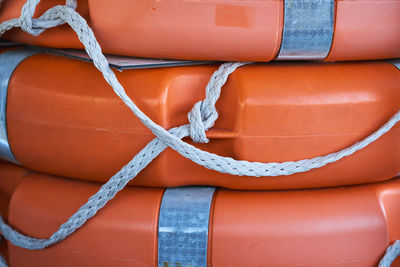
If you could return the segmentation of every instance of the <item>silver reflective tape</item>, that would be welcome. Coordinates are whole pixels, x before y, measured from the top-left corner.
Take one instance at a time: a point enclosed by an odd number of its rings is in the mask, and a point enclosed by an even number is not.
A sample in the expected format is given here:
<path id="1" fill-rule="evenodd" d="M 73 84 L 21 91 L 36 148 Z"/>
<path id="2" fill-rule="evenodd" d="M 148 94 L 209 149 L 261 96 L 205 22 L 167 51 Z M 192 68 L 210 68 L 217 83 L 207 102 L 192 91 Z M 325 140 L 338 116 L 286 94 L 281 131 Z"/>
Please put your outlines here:
<path id="1" fill-rule="evenodd" d="M 334 18 L 335 9 L 334 0 L 285 0 L 284 15 L 284 25 L 281 48 L 277 59 L 280 60 L 305 59 L 322 59 L 326 58 L 330 50 L 333 38 Z"/>
<path id="2" fill-rule="evenodd" d="M 6 114 L 7 104 L 7 95 L 9 83 L 11 76 L 18 65 L 25 59 L 35 54 L 39 53 L 38 51 L 25 49 L 18 49 L 4 52 L 0 54 L 0 158 L 11 162 L 18 163 L 10 148 L 8 139 L 7 130 Z"/>
<path id="3" fill-rule="evenodd" d="M 207 267 L 207 261 L 208 235 L 209 225 L 210 209 L 215 188 L 205 187 L 184 187 L 180 188 L 168 188 L 165 192 L 161 203 L 159 220 L 158 237 L 158 267 L 173 266 L 180 266 Z"/>

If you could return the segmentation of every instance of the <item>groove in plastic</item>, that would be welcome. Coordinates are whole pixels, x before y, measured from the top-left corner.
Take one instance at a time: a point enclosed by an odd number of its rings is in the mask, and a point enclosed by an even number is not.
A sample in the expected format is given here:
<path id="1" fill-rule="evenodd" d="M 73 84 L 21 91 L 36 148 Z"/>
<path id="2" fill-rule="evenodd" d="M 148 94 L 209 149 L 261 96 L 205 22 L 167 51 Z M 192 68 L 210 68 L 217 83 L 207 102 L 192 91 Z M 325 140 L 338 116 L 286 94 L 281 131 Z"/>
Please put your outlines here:
<path id="1" fill-rule="evenodd" d="M 168 188 L 165 192 L 162 201 L 160 210 L 158 234 L 158 267 L 171 266 L 190 266 L 207 267 L 207 254 L 209 222 L 211 204 L 215 188 L 209 187 L 183 187 L 181 188 Z"/>
<path id="2" fill-rule="evenodd" d="M 334 5 L 334 0 L 285 0 L 284 15 L 284 25 L 281 48 L 277 59 L 280 60 L 305 59 L 323 59 L 327 57 L 331 47 L 333 36 L 335 6 Z"/>
<path id="3" fill-rule="evenodd" d="M 19 164 L 17 160 L 13 154 L 9 145 L 7 130 L 6 114 L 7 104 L 7 97 L 8 87 L 11 76 L 16 68 L 22 61 L 31 56 L 40 53 L 39 51 L 24 49 L 18 49 L 4 52 L 0 54 L 0 158 L 14 163 Z"/>
<path id="4" fill-rule="evenodd" d="M 128 57 L 113 55 L 105 55 L 110 66 L 111 67 L 120 71 L 131 69 L 139 69 L 162 68 L 173 67 L 188 66 L 210 64 L 217 63 L 214 61 L 206 61 L 184 60 L 157 59 L 144 58 Z M 66 49 L 47 49 L 46 52 L 52 53 L 58 55 L 79 60 L 92 62 L 92 59 L 88 56 L 86 52 L 82 51 Z"/>

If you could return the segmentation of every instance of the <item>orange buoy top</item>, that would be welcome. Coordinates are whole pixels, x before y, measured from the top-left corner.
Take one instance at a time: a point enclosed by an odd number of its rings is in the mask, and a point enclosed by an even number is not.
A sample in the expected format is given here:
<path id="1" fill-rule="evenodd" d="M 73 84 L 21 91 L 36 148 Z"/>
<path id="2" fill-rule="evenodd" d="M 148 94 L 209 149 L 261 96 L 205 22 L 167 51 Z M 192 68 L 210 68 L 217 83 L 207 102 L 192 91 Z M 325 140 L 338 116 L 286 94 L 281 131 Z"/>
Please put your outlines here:
<path id="1" fill-rule="evenodd" d="M 304 0 L 292 1 L 275 0 L 249 1 L 216 0 L 208 1 L 149 1 L 135 0 L 129 1 L 79 0 L 77 11 L 89 22 L 105 53 L 141 57 L 189 59 L 204 60 L 267 61 L 274 59 L 315 59 L 332 61 L 392 58 L 400 57 L 400 27 L 397 16 L 400 12 L 400 2 L 391 0 L 331 0 L 312 2 Z M 44 46 L 62 48 L 83 48 L 73 31 L 67 25 L 46 30 L 40 37 L 33 37 L 19 30 L 13 30 L 4 37 L 9 40 Z M 0 21 L 19 17 L 25 0 L 5 1 L 0 14 Z M 64 1 L 41 1 L 34 16 L 40 16 L 45 11 L 56 4 L 64 4 Z"/>

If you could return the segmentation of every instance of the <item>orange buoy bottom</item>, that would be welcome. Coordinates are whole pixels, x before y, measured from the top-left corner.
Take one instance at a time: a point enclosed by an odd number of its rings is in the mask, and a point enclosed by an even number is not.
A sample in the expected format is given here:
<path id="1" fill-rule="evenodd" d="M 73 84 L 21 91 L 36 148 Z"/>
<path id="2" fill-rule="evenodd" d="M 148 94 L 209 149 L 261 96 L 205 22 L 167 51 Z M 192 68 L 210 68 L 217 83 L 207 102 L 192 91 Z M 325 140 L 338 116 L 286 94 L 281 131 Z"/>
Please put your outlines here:
<path id="1" fill-rule="evenodd" d="M 389 181 L 366 185 L 337 188 L 312 190 L 272 191 L 240 191 L 217 189 L 214 194 L 209 214 L 207 265 L 219 266 L 376 266 L 388 246 L 395 240 L 400 239 L 400 179 L 393 179 Z M 160 207 L 163 202 L 164 189 L 156 188 L 126 187 L 122 191 L 80 229 L 65 240 L 51 247 L 38 251 L 32 251 L 10 246 L 9 253 L 11 267 L 26 266 L 27 261 L 34 266 L 158 266 L 158 235 Z M 99 185 L 92 182 L 72 180 L 35 173 L 29 173 L 15 191 L 10 205 L 9 220 L 12 226 L 26 234 L 41 238 L 47 238 L 99 189 Z"/>

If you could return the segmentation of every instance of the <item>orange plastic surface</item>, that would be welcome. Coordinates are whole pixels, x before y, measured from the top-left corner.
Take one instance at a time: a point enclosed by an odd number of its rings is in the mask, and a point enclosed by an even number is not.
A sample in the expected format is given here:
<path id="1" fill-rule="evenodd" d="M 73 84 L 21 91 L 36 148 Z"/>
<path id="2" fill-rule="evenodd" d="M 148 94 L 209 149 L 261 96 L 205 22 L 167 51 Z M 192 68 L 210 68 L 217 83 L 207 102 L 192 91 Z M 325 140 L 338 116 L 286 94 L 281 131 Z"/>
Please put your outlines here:
<path id="1" fill-rule="evenodd" d="M 163 190 L 147 188 L 130 187 L 122 191 L 105 207 L 69 238 L 47 249 L 40 251 L 30 251 L 14 247 L 9 243 L 10 266 L 36 266 L 155 266 L 157 258 L 157 240 L 158 212 Z M 56 230 L 64 222 L 99 189 L 98 185 L 88 182 L 79 182 L 38 174 L 32 174 L 25 179 L 18 189 L 10 206 L 10 223 L 20 230 L 27 234 L 43 238 L 47 237 Z"/>
<path id="2" fill-rule="evenodd" d="M 0 161 L 0 213 L 3 218 L 7 219 L 8 215 L 9 203 L 13 194 L 17 187 L 29 172 L 28 170 L 22 167 L 2 161 Z"/>
<path id="3" fill-rule="evenodd" d="M 78 11 L 89 22 L 105 53 L 144 57 L 214 60 L 268 61 L 275 58 L 280 48 L 283 28 L 284 9 L 282 0 L 240 1 L 235 0 L 189 1 L 177 0 L 157 1 L 132 0 L 128 1 L 90 0 L 78 0 Z M 390 58 L 400 57 L 400 27 L 398 21 L 398 15 L 400 11 L 400 2 L 396 0 L 337 0 L 334 32 L 332 49 L 327 61 Z M 31 44 L 61 48 L 83 48 L 73 32 L 67 25 L 54 29 L 50 29 L 38 37 L 32 37 L 18 29 L 4 35 L 7 39 Z M 6 0 L 0 12 L 0 22 L 19 16 L 24 0 Z M 37 17 L 54 4 L 64 4 L 61 0 L 43 0 L 35 13 Z"/>
<path id="4" fill-rule="evenodd" d="M 8 254 L 8 245 L 7 241 L 3 238 L 1 238 L 0 243 L 0 256 L 1 254 L 7 263 L 9 261 Z M 0 235 L 1 237 L 1 233 Z"/>
<path id="5" fill-rule="evenodd" d="M 105 53 L 143 57 L 164 58 L 230 60 L 241 60 L 268 61 L 273 59 L 279 51 L 283 24 L 283 2 L 276 0 L 259 1 L 239 3 L 231 0 L 195 1 L 172 0 L 166 1 L 145 1 L 141 0 L 129 1 L 97 1 L 78 0 L 79 13 L 88 21 Z M 6 39 L 19 42 L 58 48 L 83 48 L 75 34 L 67 25 L 62 27 L 48 30 L 39 37 L 33 37 L 17 29 L 5 35 Z M 0 22 L 20 16 L 21 8 L 26 1 L 22 0 L 5 1 L 0 14 Z M 44 0 L 37 9 L 35 15 L 40 15 L 50 7 L 56 4 L 61 4 L 65 1 Z"/>
<path id="6" fill-rule="evenodd" d="M 209 266 L 376 266 L 388 245 L 400 238 L 400 209 L 400 178 L 388 182 L 334 189 L 263 192 L 252 192 L 221 190 L 217 191 L 212 208 L 208 262 Z M 25 266 L 27 262 L 34 266 L 157 266 L 157 219 L 163 189 L 139 188 L 126 188 L 102 210 L 85 225 L 71 236 L 60 243 L 41 251 L 30 251 L 10 246 L 10 262 L 12 267 Z M 96 184 L 87 182 L 70 180 L 36 174 L 32 174 L 24 180 L 17 190 L 11 204 L 10 221 L 12 225 L 24 233 L 38 237 L 47 237 L 100 187 Z"/>
<path id="7" fill-rule="evenodd" d="M 1 37 L 9 40 L 24 43 L 40 46 L 63 48 L 83 48 L 83 47 L 73 30 L 68 25 L 63 25 L 56 28 L 47 29 L 46 31 L 39 36 L 35 37 L 24 32 L 19 28 L 11 30 Z M 0 9 L 0 22 L 19 17 L 21 14 L 21 10 L 26 1 L 24 0 L 4 0 Z M 45 0 L 40 2 L 33 17 L 38 17 L 50 8 L 56 5 L 64 5 L 66 0 Z M 78 6 L 77 10 L 84 18 L 88 18 L 89 12 L 87 0 L 77 0 Z"/>
<path id="8" fill-rule="evenodd" d="M 345 60 L 360 60 L 367 59 L 396 58 L 400 58 L 400 1 L 396 0 L 336 0 L 337 9 L 336 18 L 335 31 L 331 51 L 326 60 L 330 61 Z"/>
<path id="9" fill-rule="evenodd" d="M 389 182 L 345 188 L 272 192 L 251 192 L 220 190 L 215 200 L 212 246 L 213 250 L 212 259 L 212 266 L 360 266 L 364 267 L 377 265 L 387 246 L 400 237 L 400 212 L 399 208 L 400 200 L 400 178 Z M 391 266 L 400 266 L 395 263 Z"/>
<path id="10" fill-rule="evenodd" d="M 0 161 L 0 214 L 6 222 L 8 218 L 9 204 L 11 199 L 19 183 L 21 183 L 28 171 L 27 169 L 2 161 Z M 4 257 L 8 262 L 8 245 L 5 239 L 1 235 L 0 231 L 0 255 Z"/>
<path id="11" fill-rule="evenodd" d="M 89 0 L 90 20 L 95 29 L 95 33 L 100 43 L 108 51 L 112 53 L 157 58 L 208 59 L 212 60 L 259 61 L 269 61 L 274 59 L 280 47 L 283 24 L 283 1 L 272 0 L 250 1 L 217 0 L 207 1 L 184 1 L 180 0 L 158 1 L 127 1 Z"/>
<path id="12" fill-rule="evenodd" d="M 212 140 L 207 144 L 197 144 L 201 149 L 243 160 L 267 162 L 280 162 L 315 157 L 338 151 L 364 138 L 379 128 L 400 109 L 400 71 L 391 64 L 382 62 L 325 64 L 281 63 L 252 65 L 240 68 L 231 76 L 217 104 L 219 119 L 207 135 Z M 7 126 L 11 149 L 18 160 L 28 168 L 58 175 L 104 182 L 113 175 L 149 142 L 155 137 L 130 111 L 103 80 L 100 73 L 89 63 L 48 55 L 36 55 L 22 62 L 11 77 L 8 93 L 7 112 Z M 396 125 L 391 131 L 372 144 L 358 152 L 337 162 L 306 173 L 274 178 L 254 178 L 233 176 L 212 171 L 199 166 L 170 149 L 165 151 L 142 171 L 134 181 L 135 186 L 150 186 L 211 185 L 241 189 L 276 189 L 322 187 L 364 183 L 388 179 L 400 172 L 400 125 Z M 215 66 L 193 66 L 116 72 L 127 93 L 150 118 L 164 127 L 169 128 L 188 123 L 187 115 L 194 103 L 204 98 L 204 88 Z"/>

